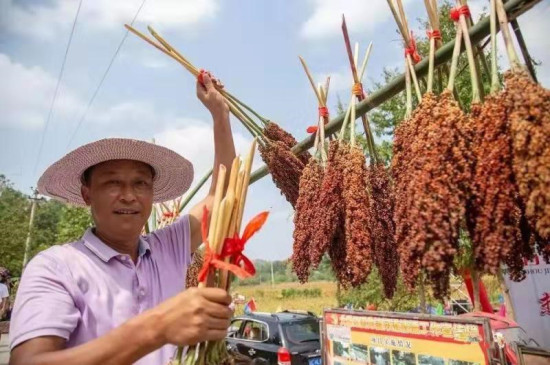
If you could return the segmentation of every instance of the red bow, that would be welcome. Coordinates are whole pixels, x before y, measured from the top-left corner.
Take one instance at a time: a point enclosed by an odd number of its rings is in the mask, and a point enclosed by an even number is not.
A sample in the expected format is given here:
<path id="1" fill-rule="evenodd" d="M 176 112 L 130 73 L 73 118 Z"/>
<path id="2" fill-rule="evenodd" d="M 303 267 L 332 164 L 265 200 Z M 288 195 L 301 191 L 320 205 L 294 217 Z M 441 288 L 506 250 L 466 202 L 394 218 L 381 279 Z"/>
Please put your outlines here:
<path id="1" fill-rule="evenodd" d="M 205 253 L 203 261 L 203 265 L 198 275 L 198 282 L 204 282 L 210 270 L 215 269 L 225 270 L 231 272 L 240 279 L 244 279 L 252 276 L 256 273 L 253 263 L 243 253 L 244 247 L 246 243 L 264 224 L 268 216 L 268 212 L 261 213 L 252 219 L 246 227 L 242 237 L 240 239 L 237 234 L 234 238 L 226 238 L 223 246 L 222 253 L 219 255 L 212 250 L 207 239 L 208 231 L 207 227 L 208 215 L 208 210 L 204 206 L 203 213 L 203 218 L 201 224 L 202 235 L 205 246 Z M 223 261 L 230 256 L 232 263 Z"/>
<path id="2" fill-rule="evenodd" d="M 405 48 L 405 56 L 410 55 L 412 59 L 412 60 L 415 64 L 421 61 L 421 56 L 418 54 L 417 49 L 416 42 L 414 38 L 413 32 L 411 30 L 409 47 Z"/>
<path id="3" fill-rule="evenodd" d="M 172 212 L 164 212 L 163 215 L 163 217 L 167 218 L 171 218 L 174 217 L 174 213 Z"/>
<path id="4" fill-rule="evenodd" d="M 450 12 L 450 17 L 453 21 L 458 22 L 460 19 L 460 15 L 464 15 L 466 17 L 470 17 L 471 15 L 469 8 L 467 5 L 463 5 L 463 6 L 452 8 Z"/>
<path id="5" fill-rule="evenodd" d="M 255 268 L 253 264 L 243 253 L 246 244 L 251 237 L 258 231 L 259 231 L 266 221 L 269 214 L 268 212 L 262 212 L 254 217 L 247 225 L 241 238 L 239 238 L 237 234 L 232 238 L 226 238 L 222 252 L 222 256 L 231 258 L 231 262 L 241 268 L 251 276 L 255 274 Z"/>
<path id="6" fill-rule="evenodd" d="M 309 126 L 306 131 L 308 132 L 306 133 L 312 134 L 316 133 L 318 129 L 318 127 L 316 126 Z"/>
<path id="7" fill-rule="evenodd" d="M 429 39 L 441 39 L 441 34 L 439 30 L 435 29 L 431 31 L 428 30 L 427 33 L 427 35 Z"/>
<path id="8" fill-rule="evenodd" d="M 329 116 L 329 111 L 327 107 L 326 106 L 322 106 L 318 108 L 319 114 L 319 116 L 324 118 Z"/>

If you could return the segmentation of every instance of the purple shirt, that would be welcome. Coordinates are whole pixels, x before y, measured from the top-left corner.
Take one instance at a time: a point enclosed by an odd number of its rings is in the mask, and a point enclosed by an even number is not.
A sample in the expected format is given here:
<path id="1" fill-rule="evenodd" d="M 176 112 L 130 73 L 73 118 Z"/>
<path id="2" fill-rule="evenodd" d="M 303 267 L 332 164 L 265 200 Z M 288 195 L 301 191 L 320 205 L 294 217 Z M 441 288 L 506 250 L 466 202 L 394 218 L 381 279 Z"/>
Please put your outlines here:
<path id="1" fill-rule="evenodd" d="M 11 349 L 24 341 L 41 336 L 58 336 L 66 339 L 68 348 L 80 345 L 103 335 L 137 315 L 153 307 L 184 290 L 186 271 L 191 259 L 189 216 L 184 216 L 170 226 L 156 231 L 140 239 L 138 260 L 135 265 L 129 255 L 121 254 L 106 245 L 88 229 L 80 241 L 49 248 L 40 253 L 30 261 L 23 274 L 17 294 L 10 327 Z M 167 345 L 137 361 L 141 365 L 166 365 L 174 355 L 175 346 Z"/>

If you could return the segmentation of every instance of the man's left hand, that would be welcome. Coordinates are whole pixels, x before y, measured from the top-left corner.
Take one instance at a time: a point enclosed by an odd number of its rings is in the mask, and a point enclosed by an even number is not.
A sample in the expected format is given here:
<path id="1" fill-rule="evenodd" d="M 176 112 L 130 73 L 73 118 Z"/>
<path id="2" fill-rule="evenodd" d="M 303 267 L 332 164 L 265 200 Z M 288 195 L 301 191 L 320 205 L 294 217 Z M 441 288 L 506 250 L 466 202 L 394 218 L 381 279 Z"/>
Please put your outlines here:
<path id="1" fill-rule="evenodd" d="M 228 113 L 229 109 L 225 99 L 218 90 L 217 90 L 211 77 L 207 72 L 202 72 L 202 78 L 203 84 L 198 79 L 196 85 L 197 91 L 197 95 L 199 99 L 210 112 L 214 117 L 224 115 Z"/>

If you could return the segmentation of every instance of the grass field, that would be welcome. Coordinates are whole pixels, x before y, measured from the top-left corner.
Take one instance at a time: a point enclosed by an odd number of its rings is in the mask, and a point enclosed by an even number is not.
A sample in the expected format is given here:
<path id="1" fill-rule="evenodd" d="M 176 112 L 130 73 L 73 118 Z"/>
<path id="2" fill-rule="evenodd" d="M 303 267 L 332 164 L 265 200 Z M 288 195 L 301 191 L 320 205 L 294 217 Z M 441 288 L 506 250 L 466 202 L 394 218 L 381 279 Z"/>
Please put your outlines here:
<path id="1" fill-rule="evenodd" d="M 252 296 L 256 301 L 257 311 L 274 313 L 279 310 L 308 310 L 320 316 L 325 308 L 337 308 L 336 283 L 327 281 L 319 281 L 303 284 L 295 283 L 283 283 L 272 286 L 271 284 L 264 284 L 252 286 L 235 286 L 231 289 L 232 294 L 239 294 L 244 296 L 248 302 Z M 498 282 L 493 276 L 485 276 L 483 280 L 491 301 L 495 306 L 496 299 L 500 291 Z M 463 299 L 467 298 L 467 291 L 463 283 L 458 282 L 460 291 L 453 290 L 452 299 Z M 236 314 L 242 314 L 244 305 L 238 305 L 236 308 Z M 314 295 L 308 296 L 304 295 L 306 291 L 315 292 Z M 284 295 L 290 292 L 295 295 Z M 435 300 L 432 304 L 436 304 Z"/>
<path id="2" fill-rule="evenodd" d="M 307 310 L 313 312 L 318 315 L 321 315 L 324 308 L 337 307 L 336 290 L 336 284 L 333 282 L 313 282 L 308 284 L 290 283 L 283 283 L 272 286 L 269 284 L 265 284 L 254 286 L 244 286 L 232 288 L 232 293 L 237 293 L 245 296 L 247 301 L 252 297 L 256 300 L 257 311 L 264 312 L 274 312 L 278 310 Z M 302 295 L 298 295 L 291 297 L 283 297 L 283 290 L 289 291 L 289 289 L 302 290 L 307 289 L 311 290 L 316 289 L 320 289 L 320 296 L 306 297 Z M 243 310 L 243 305 L 238 305 L 235 313 L 240 314 Z"/>

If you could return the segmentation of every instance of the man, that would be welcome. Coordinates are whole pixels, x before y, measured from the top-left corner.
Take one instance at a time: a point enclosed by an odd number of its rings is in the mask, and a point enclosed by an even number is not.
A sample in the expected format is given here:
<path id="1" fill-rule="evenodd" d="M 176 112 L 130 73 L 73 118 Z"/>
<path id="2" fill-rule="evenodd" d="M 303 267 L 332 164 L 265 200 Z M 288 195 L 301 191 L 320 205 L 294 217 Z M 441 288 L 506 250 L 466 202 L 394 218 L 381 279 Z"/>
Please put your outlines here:
<path id="1" fill-rule="evenodd" d="M 9 309 L 9 293 L 8 286 L 6 285 L 4 277 L 0 275 L 0 321 L 2 321 L 7 314 L 7 313 Z"/>
<path id="2" fill-rule="evenodd" d="M 144 142 L 124 139 L 106 139 L 80 147 L 49 167 L 40 179 L 38 185 L 40 193 L 68 202 L 90 206 L 95 228 L 88 230 L 79 241 L 45 250 L 29 262 L 22 276 L 10 328 L 11 352 L 10 365 L 81 364 L 167 364 L 175 351 L 176 345 L 184 346 L 206 341 L 220 340 L 225 337 L 232 312 L 228 307 L 232 299 L 225 291 L 215 288 L 191 289 L 184 291 L 185 274 L 192 252 L 202 243 L 200 230 L 203 206 L 212 206 L 219 164 L 230 166 L 235 154 L 229 119 L 228 107 L 208 75 L 204 73 L 203 84 L 197 82 L 197 96 L 212 114 L 215 146 L 214 175 L 208 196 L 183 217 L 170 226 L 142 237 L 140 233 L 150 214 L 154 202 L 170 200 L 182 195 L 192 182 L 193 170 L 191 163 L 176 153 L 165 148 Z"/>
<path id="3" fill-rule="evenodd" d="M 10 305 L 9 298 L 9 291 L 6 279 L 3 275 L 0 274 L 0 322 L 4 320 L 8 320 L 8 314 Z M 0 337 L 1 339 L 2 329 L 0 326 Z"/>

